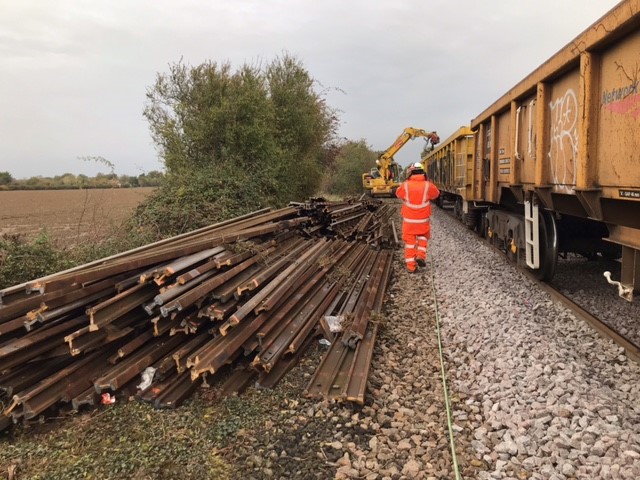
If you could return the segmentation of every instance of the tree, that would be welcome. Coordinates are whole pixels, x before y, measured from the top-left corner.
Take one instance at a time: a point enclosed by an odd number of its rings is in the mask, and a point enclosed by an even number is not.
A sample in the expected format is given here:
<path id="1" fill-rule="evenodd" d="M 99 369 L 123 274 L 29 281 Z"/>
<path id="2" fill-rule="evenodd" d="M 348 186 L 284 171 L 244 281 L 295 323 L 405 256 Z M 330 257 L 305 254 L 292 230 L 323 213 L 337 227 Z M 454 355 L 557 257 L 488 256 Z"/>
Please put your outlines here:
<path id="1" fill-rule="evenodd" d="M 163 173 L 159 171 L 154 170 L 147 173 L 140 174 L 137 179 L 139 187 L 156 187 L 160 185 L 164 177 Z"/>
<path id="2" fill-rule="evenodd" d="M 348 141 L 341 145 L 338 153 L 335 158 L 334 165 L 325 178 L 325 188 L 328 193 L 340 195 L 357 195 L 363 193 L 362 180 L 362 174 L 370 171 L 375 165 L 377 155 L 366 143 L 364 139 L 357 142 L 353 141 Z"/>
<path id="3" fill-rule="evenodd" d="M 64 173 L 60 178 L 60 185 L 64 186 L 65 187 L 75 187 L 78 185 L 78 181 L 75 175 L 71 173 Z"/>
<path id="4" fill-rule="evenodd" d="M 266 206 L 279 206 L 313 193 L 320 183 L 322 146 L 334 136 L 337 120 L 333 112 L 314 89 L 314 81 L 299 61 L 287 54 L 262 68 L 245 64 L 234 72 L 228 63 L 207 62 L 194 67 L 179 63 L 171 65 L 168 73 L 159 74 L 154 85 L 147 90 L 147 104 L 144 111 L 153 137 L 166 168 L 166 181 L 148 200 L 139 211 L 141 221 L 161 225 L 163 220 L 158 216 L 150 217 L 150 212 L 160 212 L 172 229 L 183 222 L 185 204 L 194 209 L 193 220 L 179 229 L 191 228 Z M 167 205 L 175 205 L 176 212 L 167 211 Z"/>
<path id="5" fill-rule="evenodd" d="M 321 182 L 323 171 L 322 159 L 325 152 L 323 148 L 334 137 L 338 122 L 335 112 L 327 106 L 325 102 L 313 89 L 314 81 L 300 63 L 289 55 L 284 55 L 271 63 L 266 70 L 271 100 L 275 108 L 276 135 L 283 152 L 277 173 L 280 184 L 288 188 L 283 192 L 288 199 L 298 199 L 310 196 L 317 190 Z"/>
<path id="6" fill-rule="evenodd" d="M 0 173 L 0 185 L 8 185 L 12 183 L 14 179 L 13 178 L 11 174 L 7 171 L 3 171 L 1 172 Z"/>
<path id="7" fill-rule="evenodd" d="M 88 176 L 84 174 L 80 174 L 76 176 L 79 188 L 83 188 L 87 187 L 90 183 L 90 180 Z"/>
<path id="8" fill-rule="evenodd" d="M 130 187 L 139 187 L 138 176 L 121 175 L 119 176 L 118 177 L 118 181 L 121 187 L 127 188 Z"/>

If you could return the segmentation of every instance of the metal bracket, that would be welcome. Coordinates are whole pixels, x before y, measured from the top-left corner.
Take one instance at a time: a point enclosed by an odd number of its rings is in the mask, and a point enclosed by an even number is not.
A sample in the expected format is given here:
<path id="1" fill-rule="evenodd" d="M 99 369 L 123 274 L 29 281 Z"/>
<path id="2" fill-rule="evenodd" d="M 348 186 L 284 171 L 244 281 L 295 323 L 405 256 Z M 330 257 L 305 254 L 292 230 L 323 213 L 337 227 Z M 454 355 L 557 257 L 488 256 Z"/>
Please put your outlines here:
<path id="1" fill-rule="evenodd" d="M 576 198 L 577 198 L 581 205 L 585 210 L 590 218 L 599 220 L 603 220 L 602 209 L 600 203 L 600 199 L 602 195 L 602 188 L 593 188 L 591 189 L 575 189 Z"/>

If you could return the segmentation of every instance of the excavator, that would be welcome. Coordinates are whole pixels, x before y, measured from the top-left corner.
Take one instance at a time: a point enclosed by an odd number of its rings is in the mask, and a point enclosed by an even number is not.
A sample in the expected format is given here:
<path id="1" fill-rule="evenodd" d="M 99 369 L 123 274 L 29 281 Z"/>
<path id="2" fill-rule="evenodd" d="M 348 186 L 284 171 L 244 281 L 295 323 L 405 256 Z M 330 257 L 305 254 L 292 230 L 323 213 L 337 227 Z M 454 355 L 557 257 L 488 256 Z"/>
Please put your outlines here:
<path id="1" fill-rule="evenodd" d="M 411 127 L 407 127 L 391 146 L 380 155 L 376 161 L 376 167 L 370 170 L 372 171 L 362 174 L 363 187 L 372 197 L 393 196 L 400 183 L 400 166 L 395 161 L 393 157 L 408 141 L 416 137 L 425 137 L 428 145 L 435 146 L 440 140 L 436 132 L 428 132 L 422 129 L 418 129 Z"/>

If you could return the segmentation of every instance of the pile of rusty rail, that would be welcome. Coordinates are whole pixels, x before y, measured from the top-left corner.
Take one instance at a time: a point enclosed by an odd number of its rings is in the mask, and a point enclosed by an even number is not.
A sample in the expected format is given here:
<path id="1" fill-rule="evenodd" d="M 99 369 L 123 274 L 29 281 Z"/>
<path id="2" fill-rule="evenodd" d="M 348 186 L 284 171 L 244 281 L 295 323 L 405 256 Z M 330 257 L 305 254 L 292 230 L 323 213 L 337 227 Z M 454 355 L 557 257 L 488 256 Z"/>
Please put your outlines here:
<path id="1" fill-rule="evenodd" d="M 309 389 L 309 394 L 362 402 L 377 327 L 369 320 L 379 312 L 391 271 L 391 251 L 372 247 L 394 243 L 389 236 L 376 240 L 384 229 L 389 233 L 387 209 L 362 205 L 350 211 L 367 210 L 351 228 L 349 240 L 330 224 L 348 208 L 323 202 L 308 202 L 273 211 L 263 210 L 0 291 L 0 431 L 17 422 L 42 416 L 53 407 L 78 410 L 81 406 L 109 402 L 115 393 L 136 391 L 139 398 L 161 407 L 176 407 L 199 386 L 220 379 L 223 392 L 240 391 L 254 379 L 263 387 L 274 386 L 319 334 L 331 339 L 332 345 L 313 382 L 337 372 L 348 384 L 343 389 Z M 342 318 L 343 331 L 340 337 L 327 325 L 327 318 Z M 346 354 L 334 353 L 338 344 Z M 341 384 L 334 377 L 332 385 Z"/>
<path id="2" fill-rule="evenodd" d="M 376 335 L 378 329 L 385 292 L 390 279 L 393 254 L 390 250 L 375 251 L 370 260 L 362 263 L 362 271 L 357 280 L 345 294 L 345 300 L 338 311 L 332 312 L 346 321 L 341 333 L 332 333 L 324 326 L 325 322 L 321 321 L 326 337 L 331 340 L 331 344 L 319 367 L 315 372 L 307 388 L 307 395 L 312 398 L 317 397 L 364 404 L 367 379 Z"/>
<path id="3" fill-rule="evenodd" d="M 365 242 L 372 246 L 379 248 L 394 248 L 399 244 L 395 226 L 391 218 L 396 210 L 392 203 L 385 203 L 380 200 L 362 197 L 356 201 L 330 202 L 319 199 L 313 199 L 309 202 L 296 204 L 303 214 L 312 217 L 315 221 L 313 226 L 307 229 L 307 233 L 316 233 L 333 236 L 347 240 L 356 240 Z"/>

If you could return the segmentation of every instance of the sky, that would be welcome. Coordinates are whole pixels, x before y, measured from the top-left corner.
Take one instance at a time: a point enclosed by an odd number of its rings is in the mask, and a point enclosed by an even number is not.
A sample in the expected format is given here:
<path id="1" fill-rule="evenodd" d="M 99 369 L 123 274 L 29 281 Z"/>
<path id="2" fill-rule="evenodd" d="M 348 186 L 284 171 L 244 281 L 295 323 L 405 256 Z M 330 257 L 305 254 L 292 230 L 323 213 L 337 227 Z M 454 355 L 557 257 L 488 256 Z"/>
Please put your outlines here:
<path id="1" fill-rule="evenodd" d="M 158 76 L 180 60 L 192 66 L 208 60 L 233 65 L 267 63 L 286 52 L 298 58 L 316 81 L 316 89 L 340 115 L 339 136 L 351 140 L 364 139 L 373 150 L 386 150 L 406 126 L 437 131 L 443 140 L 482 111 L 617 4 L 615 0 L 368 0 L 179 0 L 0 0 L 0 171 L 9 171 L 15 179 L 68 173 L 92 175 L 110 170 L 94 158 L 106 158 L 118 174 L 135 175 L 164 168 L 143 115 L 146 91 Z M 418 160 L 425 141 L 414 138 L 395 157 L 403 166 Z"/>

